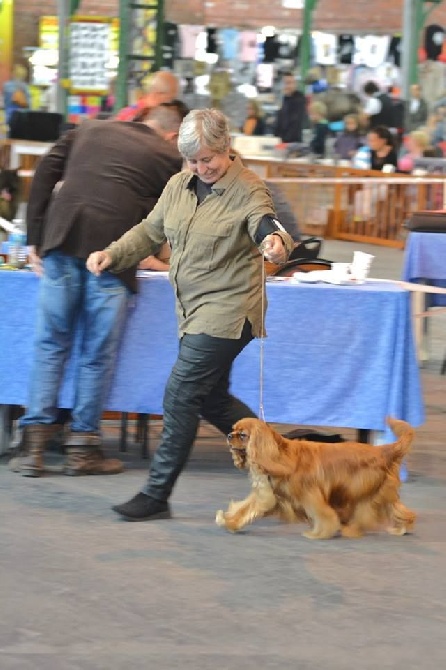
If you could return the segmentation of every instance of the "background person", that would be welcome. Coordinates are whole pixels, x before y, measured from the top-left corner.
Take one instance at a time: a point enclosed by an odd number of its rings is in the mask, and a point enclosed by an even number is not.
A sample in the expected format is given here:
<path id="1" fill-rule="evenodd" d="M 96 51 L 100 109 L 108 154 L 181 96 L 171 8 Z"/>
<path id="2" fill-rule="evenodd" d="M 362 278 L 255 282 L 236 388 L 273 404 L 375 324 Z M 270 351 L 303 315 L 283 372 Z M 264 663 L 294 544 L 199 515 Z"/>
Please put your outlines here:
<path id="1" fill-rule="evenodd" d="M 264 181 L 271 195 L 274 210 L 280 223 L 295 242 L 296 247 L 301 240 L 301 234 L 296 216 L 290 202 L 283 191 L 278 184 L 270 180 L 266 179 Z M 244 166 L 246 166 L 243 156 L 235 149 L 231 146 L 230 155 L 239 158 Z"/>
<path id="2" fill-rule="evenodd" d="M 405 145 L 406 151 L 398 160 L 398 169 L 403 172 L 410 173 L 413 171 L 415 162 L 417 158 L 427 157 L 431 157 L 435 156 L 435 151 L 430 142 L 429 132 L 419 129 L 411 132 L 405 139 Z"/>
<path id="3" fill-rule="evenodd" d="M 426 129 L 429 134 L 431 146 L 440 148 L 444 154 L 446 139 L 446 107 L 442 106 L 438 106 L 429 116 L 426 125 Z"/>
<path id="4" fill-rule="evenodd" d="M 86 269 L 85 260 L 97 246 L 110 244 L 152 210 L 168 180 L 181 169 L 182 160 L 174 144 L 185 109 L 180 101 L 153 109 L 146 122 L 86 121 L 60 139 L 38 164 L 32 184 L 27 212 L 28 242 L 37 249 L 30 257 L 38 271 L 42 271 L 33 362 L 27 410 L 19 422 L 23 430 L 22 455 L 10 465 L 26 476 L 40 477 L 44 469 L 43 454 L 47 443 L 53 435 L 58 417 L 58 397 L 66 361 L 72 346 L 76 326 L 80 327 L 80 351 L 75 374 L 75 387 L 71 427 L 66 444 L 66 474 L 113 474 L 122 471 L 121 461 L 104 458 L 101 448 L 100 421 L 107 396 L 121 332 L 126 318 L 129 294 L 136 290 L 136 263 L 130 263 L 125 271 L 113 275 L 107 272 L 96 278 Z M 54 186 L 63 179 L 63 183 L 54 194 Z"/>
<path id="5" fill-rule="evenodd" d="M 359 127 L 359 120 L 357 115 L 349 114 L 344 117 L 344 130 L 336 137 L 333 148 L 336 154 L 343 160 L 352 160 L 359 148 L 365 143 Z"/>
<path id="6" fill-rule="evenodd" d="M 169 71 L 159 71 L 154 73 L 150 80 L 146 91 L 140 98 L 136 104 L 128 106 L 120 110 L 114 117 L 116 120 L 127 121 L 135 120 L 135 115 L 145 110 L 154 108 L 163 103 L 168 102 L 178 98 L 180 89 L 180 84 L 176 75 Z"/>
<path id="7" fill-rule="evenodd" d="M 426 101 L 422 96 L 421 88 L 419 84 L 413 84 L 410 88 L 410 96 L 408 104 L 407 133 L 417 129 L 421 126 L 424 126 L 428 117 L 428 106 Z"/>
<path id="8" fill-rule="evenodd" d="M 180 339 L 179 353 L 166 386 L 163 403 L 163 428 L 161 442 L 152 459 L 149 478 L 143 490 L 126 503 L 112 508 L 127 520 L 142 521 L 171 516 L 168 501 L 175 483 L 188 460 L 202 416 L 226 435 L 239 418 L 256 416 L 249 407 L 229 393 L 230 373 L 235 358 L 252 339 L 262 334 L 263 314 L 262 255 L 257 251 L 263 242 L 269 260 L 280 263 L 286 260 L 294 243 L 276 220 L 271 198 L 263 181 L 243 165 L 237 156 L 231 157 L 231 139 L 228 120 L 218 109 L 204 109 L 191 111 L 181 125 L 178 146 L 189 167 L 170 180 L 157 204 L 149 216 L 107 249 L 92 254 L 86 263 L 90 271 L 98 276 L 109 267 L 118 272 L 141 260 L 167 239 L 171 245 L 170 278 L 174 288 Z"/>
<path id="9" fill-rule="evenodd" d="M 26 81 L 28 74 L 27 69 L 23 66 L 18 64 L 13 67 L 12 78 L 4 83 L 3 89 L 3 93 L 5 116 L 5 122 L 9 125 L 14 111 L 19 110 L 29 109 L 31 105 L 31 100 L 29 87 Z"/>
<path id="10" fill-rule="evenodd" d="M 302 142 L 303 130 L 304 124 L 306 120 L 306 103 L 305 96 L 298 90 L 294 75 L 290 72 L 285 72 L 282 79 L 283 97 L 281 106 L 278 111 L 275 129 L 275 136 L 279 137 L 283 143 L 287 143 Z"/>
<path id="11" fill-rule="evenodd" d="M 265 124 L 262 113 L 260 104 L 255 100 L 249 100 L 247 104 L 247 113 L 241 131 L 244 135 L 261 136 L 265 134 Z"/>
<path id="12" fill-rule="evenodd" d="M 326 117 L 327 113 L 326 105 L 322 102 L 314 101 L 309 106 L 308 112 L 310 120 L 312 123 L 312 132 L 313 134 L 310 143 L 310 149 L 313 154 L 320 157 L 324 157 L 326 150 L 326 141 L 329 134 L 329 129 L 328 122 Z"/>
<path id="13" fill-rule="evenodd" d="M 380 126 L 385 126 L 389 128 L 397 127 L 394 121 L 394 109 L 392 101 L 390 97 L 387 93 L 381 92 L 377 84 L 373 81 L 367 81 L 363 88 L 363 91 L 366 98 L 363 113 L 368 121 L 370 129 Z"/>
<path id="14" fill-rule="evenodd" d="M 392 165 L 396 170 L 398 163 L 397 153 L 394 144 L 394 138 L 389 128 L 382 126 L 378 126 L 371 129 L 367 136 L 367 142 L 370 149 L 370 169 L 373 170 L 382 171 L 385 165 Z"/>

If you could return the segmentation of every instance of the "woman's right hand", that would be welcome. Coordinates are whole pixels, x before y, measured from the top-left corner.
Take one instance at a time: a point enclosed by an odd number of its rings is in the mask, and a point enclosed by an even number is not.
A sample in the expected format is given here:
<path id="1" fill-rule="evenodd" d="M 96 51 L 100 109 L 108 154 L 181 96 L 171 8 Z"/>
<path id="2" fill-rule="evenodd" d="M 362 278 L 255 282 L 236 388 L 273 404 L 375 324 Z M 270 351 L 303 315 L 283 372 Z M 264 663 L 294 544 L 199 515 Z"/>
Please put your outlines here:
<path id="1" fill-rule="evenodd" d="M 90 254 L 86 262 L 86 266 L 89 271 L 96 276 L 98 276 L 111 265 L 112 261 L 111 255 L 106 251 L 98 251 Z"/>

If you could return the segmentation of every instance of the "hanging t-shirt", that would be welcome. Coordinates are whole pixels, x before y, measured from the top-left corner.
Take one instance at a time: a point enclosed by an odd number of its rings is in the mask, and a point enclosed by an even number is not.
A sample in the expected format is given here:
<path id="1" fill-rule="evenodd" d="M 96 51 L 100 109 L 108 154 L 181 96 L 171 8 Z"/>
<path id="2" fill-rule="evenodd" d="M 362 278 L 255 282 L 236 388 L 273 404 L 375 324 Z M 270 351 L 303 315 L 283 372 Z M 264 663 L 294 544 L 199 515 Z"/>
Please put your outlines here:
<path id="1" fill-rule="evenodd" d="M 383 64 L 386 61 L 389 49 L 390 38 L 386 36 L 365 35 L 367 36 L 355 36 L 355 46 L 354 63 L 358 65 L 364 65 L 370 68 L 376 68 Z"/>
<path id="2" fill-rule="evenodd" d="M 229 72 L 225 70 L 218 69 L 213 71 L 210 75 L 209 86 L 209 91 L 212 99 L 216 101 L 220 101 L 224 99 L 229 93 L 231 89 L 231 80 Z"/>
<path id="3" fill-rule="evenodd" d="M 315 49 L 314 59 L 317 64 L 322 65 L 334 65 L 336 62 L 337 40 L 336 35 L 328 33 L 320 32 L 315 31 L 312 35 Z"/>
<path id="4" fill-rule="evenodd" d="M 215 54 L 218 53 L 217 44 L 217 28 L 206 28 L 207 36 L 207 41 L 206 52 Z"/>
<path id="5" fill-rule="evenodd" d="M 279 52 L 279 42 L 277 36 L 273 35 L 274 36 L 266 36 L 264 44 L 264 50 L 263 63 L 273 63 L 277 60 Z"/>
<path id="6" fill-rule="evenodd" d="M 280 34 L 278 37 L 279 46 L 278 51 L 278 58 L 286 60 L 294 60 L 296 56 L 297 36 L 293 35 L 285 34 Z"/>
<path id="7" fill-rule="evenodd" d="M 239 36 L 240 52 L 240 60 L 246 63 L 253 62 L 257 62 L 258 58 L 258 52 L 257 33 L 253 31 L 242 31 Z"/>
<path id="8" fill-rule="evenodd" d="M 269 91 L 272 89 L 274 78 L 274 65 L 271 63 L 259 63 L 256 67 L 256 86 L 263 92 Z"/>
<path id="9" fill-rule="evenodd" d="M 179 25 L 179 31 L 181 39 L 181 58 L 195 58 L 196 52 L 196 44 L 198 35 L 203 31 L 204 31 L 204 27 L 199 25 Z"/>
<path id="10" fill-rule="evenodd" d="M 238 42 L 239 32 L 234 29 L 227 28 L 219 31 L 219 36 L 222 41 L 222 47 L 223 55 L 224 59 L 229 60 L 235 60 L 238 56 Z"/>
<path id="11" fill-rule="evenodd" d="M 162 51 L 163 67 L 173 69 L 174 63 L 176 56 L 176 51 L 178 44 L 178 27 L 175 23 L 165 22 L 164 25 L 164 43 L 162 47 Z"/>
<path id="12" fill-rule="evenodd" d="M 337 50 L 338 62 L 341 64 L 352 64 L 355 48 L 354 36 L 347 34 L 342 34 L 338 36 Z"/>
<path id="13" fill-rule="evenodd" d="M 401 37 L 395 34 L 390 41 L 387 59 L 390 63 L 394 64 L 396 67 L 400 67 L 401 63 Z"/>
<path id="14" fill-rule="evenodd" d="M 442 52 L 443 43 L 445 38 L 445 32 L 441 25 L 434 24 L 426 26 L 424 40 L 424 45 L 427 59 L 434 61 L 438 59 Z"/>

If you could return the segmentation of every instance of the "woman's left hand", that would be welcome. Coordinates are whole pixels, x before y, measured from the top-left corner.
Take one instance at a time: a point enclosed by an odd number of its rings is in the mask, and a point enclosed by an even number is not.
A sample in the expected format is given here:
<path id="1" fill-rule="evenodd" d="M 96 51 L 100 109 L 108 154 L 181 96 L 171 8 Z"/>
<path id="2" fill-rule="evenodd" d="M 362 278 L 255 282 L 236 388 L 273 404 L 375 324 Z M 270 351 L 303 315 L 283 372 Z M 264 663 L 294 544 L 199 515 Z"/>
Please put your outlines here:
<path id="1" fill-rule="evenodd" d="M 277 264 L 281 264 L 286 262 L 287 258 L 287 254 L 286 249 L 280 236 L 276 234 L 270 234 L 265 237 L 262 243 L 261 249 L 263 254 L 265 258 L 273 263 Z"/>

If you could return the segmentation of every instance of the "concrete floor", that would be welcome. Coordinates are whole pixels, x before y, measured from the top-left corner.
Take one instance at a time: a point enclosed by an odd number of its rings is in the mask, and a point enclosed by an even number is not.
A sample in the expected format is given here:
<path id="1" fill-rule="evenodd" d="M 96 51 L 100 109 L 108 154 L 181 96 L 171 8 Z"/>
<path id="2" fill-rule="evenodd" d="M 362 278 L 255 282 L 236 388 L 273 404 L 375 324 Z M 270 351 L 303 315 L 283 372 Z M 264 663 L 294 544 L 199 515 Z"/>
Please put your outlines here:
<path id="1" fill-rule="evenodd" d="M 0 670 L 174 670 L 268 670 L 273 668 L 300 670 L 440 670 L 446 666 L 446 462 L 443 443 L 446 430 L 446 377 L 439 374 L 443 352 L 445 321 L 439 316 L 431 320 L 431 359 L 421 369 L 428 415 L 408 460 L 410 479 L 403 487 L 403 501 L 420 514 L 414 535 L 398 538 L 377 532 L 359 540 L 338 539 L 313 543 L 299 536 L 304 526 L 283 525 L 272 519 L 259 522 L 240 535 L 229 535 L 214 524 L 215 511 L 247 493 L 249 485 L 245 475 L 234 469 L 222 437 L 206 425 L 201 428 L 190 464 L 179 480 L 172 499 L 173 520 L 134 524 L 120 521 L 109 508 L 134 494 L 145 479 L 147 467 L 134 443 L 123 457 L 129 469 L 116 477 L 69 478 L 55 471 L 37 481 L 9 472 L 5 458 L 0 461 Z M 376 255 L 372 276 L 400 277 L 402 252 L 360 245 Z M 323 254 L 337 261 L 350 260 L 353 244 L 326 241 Z M 119 431 L 117 423 L 107 422 L 104 433 L 108 455 L 117 454 Z M 156 444 L 161 424 L 155 420 L 149 429 L 152 446 Z"/>

